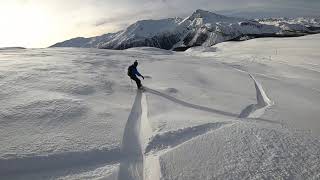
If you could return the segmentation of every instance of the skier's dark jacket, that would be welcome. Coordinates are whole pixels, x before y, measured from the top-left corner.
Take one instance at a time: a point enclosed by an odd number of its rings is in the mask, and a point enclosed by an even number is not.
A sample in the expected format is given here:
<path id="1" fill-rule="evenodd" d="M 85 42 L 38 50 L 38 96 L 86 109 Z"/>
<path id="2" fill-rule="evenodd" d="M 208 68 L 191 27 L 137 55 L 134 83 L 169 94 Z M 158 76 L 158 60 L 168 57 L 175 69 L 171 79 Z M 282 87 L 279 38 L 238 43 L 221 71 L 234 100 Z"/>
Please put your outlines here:
<path id="1" fill-rule="evenodd" d="M 131 77 L 136 77 L 136 75 L 140 76 L 141 78 L 142 76 L 138 71 L 135 65 L 131 65 L 128 70 L 128 75 Z"/>

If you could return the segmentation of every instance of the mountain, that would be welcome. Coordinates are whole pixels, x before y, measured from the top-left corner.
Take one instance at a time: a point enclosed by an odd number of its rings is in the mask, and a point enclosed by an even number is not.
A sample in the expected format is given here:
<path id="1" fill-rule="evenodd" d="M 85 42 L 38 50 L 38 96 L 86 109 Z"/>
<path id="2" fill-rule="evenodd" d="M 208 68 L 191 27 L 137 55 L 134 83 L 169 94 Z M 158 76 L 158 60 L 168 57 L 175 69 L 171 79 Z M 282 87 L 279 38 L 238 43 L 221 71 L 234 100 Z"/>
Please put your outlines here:
<path id="1" fill-rule="evenodd" d="M 134 24 L 130 26 L 125 30 L 117 33 L 111 40 L 102 42 L 97 46 L 98 48 L 115 49 L 125 49 L 133 47 L 139 47 L 143 46 L 158 47 L 164 49 L 171 49 L 172 46 L 177 43 L 180 39 L 179 33 L 177 31 L 178 26 L 182 19 L 178 18 L 168 18 L 170 19 L 152 20 L 145 20 L 139 21 Z"/>
<path id="2" fill-rule="evenodd" d="M 97 48 L 100 43 L 109 41 L 118 33 L 109 33 L 103 35 L 89 38 L 79 37 L 64 41 L 56 44 L 50 47 L 74 47 L 91 48 Z"/>
<path id="3" fill-rule="evenodd" d="M 280 29 L 277 27 L 269 25 L 264 25 L 252 20 L 248 20 L 241 18 L 237 18 L 224 16 L 220 15 L 210 12 L 201 10 L 198 10 L 181 22 L 179 28 L 185 30 L 184 36 L 179 43 L 174 46 L 174 49 L 186 49 L 190 47 L 197 46 L 211 46 L 216 44 L 222 42 L 234 39 L 240 36 L 251 34 L 272 34 L 277 33 Z"/>
<path id="4" fill-rule="evenodd" d="M 229 17 L 221 15 L 211 12 L 198 9 L 190 16 L 184 19 L 178 18 L 172 18 L 156 20 L 144 20 L 134 23 L 124 30 L 119 32 L 106 34 L 90 38 L 86 38 L 80 37 L 72 39 L 52 45 L 51 47 L 78 47 L 91 48 L 114 49 L 118 50 L 144 46 L 153 47 L 170 50 L 185 50 L 194 46 L 211 46 L 221 42 L 233 40 L 243 40 L 260 37 L 270 37 L 299 36 L 307 34 L 320 32 L 320 23 L 319 19 L 306 18 L 286 19 L 285 18 L 273 19 L 248 20 L 243 18 Z"/>
<path id="5" fill-rule="evenodd" d="M 262 24 L 274 25 L 275 26 L 279 27 L 284 31 L 287 33 L 291 32 L 295 33 L 299 32 L 310 33 L 315 33 L 320 31 L 320 18 L 308 18 L 301 17 L 297 18 L 273 18 L 257 19 L 258 22 Z"/>
<path id="6" fill-rule="evenodd" d="M 27 48 L 21 47 L 0 47 L 0 50 L 18 50 L 25 49 Z"/>

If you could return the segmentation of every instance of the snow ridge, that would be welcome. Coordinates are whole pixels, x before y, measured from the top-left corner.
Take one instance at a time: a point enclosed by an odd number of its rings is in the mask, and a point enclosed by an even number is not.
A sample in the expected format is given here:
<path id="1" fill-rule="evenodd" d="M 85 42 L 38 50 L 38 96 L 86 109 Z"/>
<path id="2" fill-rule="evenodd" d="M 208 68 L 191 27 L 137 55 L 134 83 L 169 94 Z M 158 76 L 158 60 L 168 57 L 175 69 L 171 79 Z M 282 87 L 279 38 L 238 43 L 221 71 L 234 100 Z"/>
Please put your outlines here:
<path id="1" fill-rule="evenodd" d="M 250 74 L 249 73 L 250 78 L 254 81 L 255 88 L 256 90 L 256 94 L 257 104 L 252 104 L 248 106 L 240 113 L 239 118 L 257 118 L 263 115 L 263 114 L 267 108 L 273 105 L 273 103 L 268 97 L 263 89 L 261 84 Z"/>
<path id="2" fill-rule="evenodd" d="M 142 143 L 140 137 L 140 132 L 141 116 L 142 110 L 141 103 L 142 93 L 138 91 L 136 96 L 135 101 L 127 122 L 124 133 L 121 148 L 121 153 L 127 158 L 124 158 L 120 165 L 119 173 L 118 178 L 120 180 L 124 179 L 128 180 L 132 180 L 143 179 L 143 160 Z"/>
<path id="3" fill-rule="evenodd" d="M 147 112 L 148 112 L 147 107 L 146 96 L 139 89 L 137 92 L 136 98 L 127 122 L 124 133 L 121 148 L 121 152 L 125 158 L 121 161 L 118 176 L 118 180 L 127 180 L 160 179 L 161 174 L 159 162 L 157 158 L 151 157 L 145 157 L 144 150 L 148 140 L 151 135 L 152 131 L 148 121 Z"/>

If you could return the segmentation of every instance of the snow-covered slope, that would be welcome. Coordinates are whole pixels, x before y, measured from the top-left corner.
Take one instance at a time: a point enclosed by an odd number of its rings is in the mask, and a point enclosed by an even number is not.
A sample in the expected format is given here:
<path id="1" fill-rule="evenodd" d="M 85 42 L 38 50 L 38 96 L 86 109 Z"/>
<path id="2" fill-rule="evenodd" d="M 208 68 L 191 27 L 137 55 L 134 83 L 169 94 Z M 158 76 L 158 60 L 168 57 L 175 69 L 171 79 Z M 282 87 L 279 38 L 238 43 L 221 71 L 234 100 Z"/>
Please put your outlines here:
<path id="1" fill-rule="evenodd" d="M 124 31 L 117 34 L 112 40 L 106 41 L 102 43 L 97 46 L 98 48 L 115 49 L 125 49 L 133 47 L 147 46 L 152 47 L 157 47 L 165 49 L 170 49 L 179 39 L 179 34 L 177 34 L 175 30 L 181 20 L 180 18 L 168 18 L 170 19 L 152 20 L 147 20 L 139 21 L 134 24 L 130 26 Z"/>
<path id="2" fill-rule="evenodd" d="M 319 34 L 297 38 L 286 38 L 276 39 L 270 38 L 258 39 L 242 42 L 230 42 L 222 43 L 202 51 L 196 48 L 183 53 L 153 48 L 135 48 L 122 51 L 99 49 L 64 48 L 13 50 L 2 50 L 0 56 L 0 144 L 0 179 L 135 179 L 153 180 L 161 179 L 320 179 L 320 148 L 319 135 L 320 97 Z M 143 82 L 146 91 L 137 91 L 135 86 L 126 75 L 126 69 L 137 58 L 141 64 L 137 67 L 146 78 Z"/>
<path id="3" fill-rule="evenodd" d="M 191 16 L 187 18 L 181 23 L 179 28 L 186 28 L 185 36 L 180 43 L 176 44 L 175 48 L 198 46 L 202 45 L 205 46 L 211 46 L 215 44 L 237 38 L 237 37 L 246 35 L 267 34 L 274 34 L 280 31 L 278 27 L 267 25 L 262 25 L 257 22 L 244 19 L 229 17 L 224 16 L 213 13 L 206 11 L 198 10 L 191 15 Z"/>
<path id="4" fill-rule="evenodd" d="M 25 49 L 27 48 L 21 47 L 0 47 L 0 51 L 3 50 L 18 50 Z"/>
<path id="5" fill-rule="evenodd" d="M 198 9 L 192 15 L 184 19 L 177 18 L 173 18 L 157 20 L 144 20 L 134 23 L 124 30 L 116 33 L 107 34 L 91 38 L 76 38 L 55 44 L 51 47 L 91 47 L 109 49 L 124 49 L 144 46 L 155 47 L 163 49 L 185 50 L 190 47 L 197 46 L 211 46 L 218 43 L 231 40 L 244 40 L 258 37 L 297 36 L 305 35 L 307 33 L 311 33 L 320 32 L 319 28 L 320 24 L 319 20 L 314 18 L 305 18 L 286 20 L 288 19 L 276 19 L 254 20 L 249 20 L 241 18 L 229 17 Z"/>
<path id="6" fill-rule="evenodd" d="M 90 48 L 97 48 L 102 43 L 107 42 L 111 40 L 119 33 L 122 33 L 120 32 L 116 33 L 111 33 L 105 34 L 101 36 L 98 36 L 90 38 L 86 38 L 80 37 L 75 38 L 65 41 L 53 45 L 53 47 L 73 47 Z"/>

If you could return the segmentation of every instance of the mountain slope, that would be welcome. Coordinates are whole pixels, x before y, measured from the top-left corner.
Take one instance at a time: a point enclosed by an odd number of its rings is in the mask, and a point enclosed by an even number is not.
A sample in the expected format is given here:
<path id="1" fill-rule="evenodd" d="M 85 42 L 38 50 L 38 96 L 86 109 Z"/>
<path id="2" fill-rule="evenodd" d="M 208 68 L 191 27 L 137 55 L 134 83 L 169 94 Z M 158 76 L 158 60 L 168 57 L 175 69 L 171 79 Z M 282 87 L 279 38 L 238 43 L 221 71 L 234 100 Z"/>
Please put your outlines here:
<path id="1" fill-rule="evenodd" d="M 233 39 L 243 35 L 254 34 L 274 34 L 281 30 L 277 27 L 269 25 L 264 25 L 257 22 L 240 18 L 227 17 L 206 11 L 198 10 L 180 24 L 180 28 L 184 28 L 188 29 L 185 37 L 182 43 L 176 45 L 176 47 L 180 47 L 205 46 L 211 46 L 215 44 Z"/>
<path id="2" fill-rule="evenodd" d="M 184 50 L 194 46 L 211 46 L 221 42 L 232 40 L 244 40 L 257 37 L 298 36 L 304 35 L 310 33 L 320 32 L 320 22 L 316 19 L 293 19 L 288 22 L 277 20 L 249 20 L 241 18 L 229 17 L 198 9 L 192 15 L 184 19 L 176 18 L 172 18 L 156 20 L 144 20 L 134 23 L 124 30 L 116 33 L 111 33 L 91 38 L 76 38 L 55 44 L 50 47 L 83 47 L 109 49 L 126 49 L 134 47 L 143 47 L 141 46 L 155 47 L 163 49 Z"/>
<path id="3" fill-rule="evenodd" d="M 74 47 L 91 48 L 97 48 L 101 42 L 111 41 L 110 40 L 118 33 L 110 33 L 90 38 L 79 37 L 64 41 L 56 44 L 50 47 Z"/>
<path id="4" fill-rule="evenodd" d="M 319 31 L 320 29 L 320 19 L 318 18 L 306 18 L 300 17 L 298 18 L 273 18 L 261 19 L 257 19 L 258 22 L 262 24 L 265 24 L 272 25 L 280 27 L 283 31 L 287 33 L 292 32 L 299 32 L 310 33 L 314 32 L 315 33 Z"/>
<path id="5" fill-rule="evenodd" d="M 170 49 L 179 39 L 179 37 L 175 30 L 179 24 L 178 23 L 182 20 L 179 18 L 168 18 L 170 19 L 152 20 L 147 20 L 139 21 L 132 25 L 127 28 L 126 30 L 115 35 L 114 38 L 109 41 L 106 41 L 98 45 L 98 48 L 115 49 L 128 49 L 126 48 L 145 46 L 156 47 L 166 49 Z"/>

